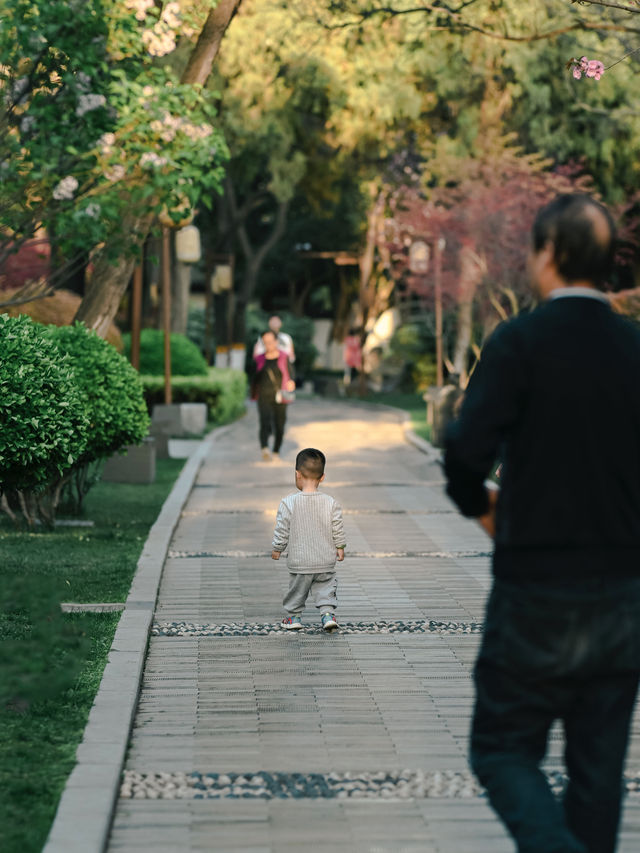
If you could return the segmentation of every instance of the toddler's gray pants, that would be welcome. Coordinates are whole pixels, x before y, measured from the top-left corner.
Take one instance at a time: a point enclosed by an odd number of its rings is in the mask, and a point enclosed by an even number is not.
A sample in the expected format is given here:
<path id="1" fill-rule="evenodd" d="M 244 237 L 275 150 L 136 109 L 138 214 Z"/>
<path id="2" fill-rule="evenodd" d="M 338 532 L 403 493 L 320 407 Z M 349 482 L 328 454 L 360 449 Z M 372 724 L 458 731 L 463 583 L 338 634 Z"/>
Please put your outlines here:
<path id="1" fill-rule="evenodd" d="M 310 574 L 289 573 L 289 588 L 283 600 L 284 609 L 289 613 L 298 615 L 302 613 L 308 596 L 310 592 L 314 598 L 316 607 L 324 612 L 330 612 L 334 613 L 337 607 L 337 577 L 336 572 Z"/>

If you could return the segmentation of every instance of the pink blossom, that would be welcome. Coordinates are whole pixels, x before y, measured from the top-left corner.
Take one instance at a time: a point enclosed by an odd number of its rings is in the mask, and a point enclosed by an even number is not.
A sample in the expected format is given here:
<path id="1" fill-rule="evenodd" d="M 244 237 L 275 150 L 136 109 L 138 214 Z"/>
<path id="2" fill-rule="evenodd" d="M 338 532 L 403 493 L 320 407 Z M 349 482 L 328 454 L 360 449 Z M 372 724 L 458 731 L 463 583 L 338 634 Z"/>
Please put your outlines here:
<path id="1" fill-rule="evenodd" d="M 604 66 L 602 62 L 597 60 L 592 60 L 588 62 L 588 67 L 586 72 L 586 76 L 599 80 L 604 72 Z"/>
<path id="2" fill-rule="evenodd" d="M 578 60 L 573 58 L 567 66 L 572 68 L 572 74 L 575 79 L 581 79 L 582 75 L 599 81 L 605 69 L 603 63 L 598 60 L 589 60 L 585 55 Z"/>

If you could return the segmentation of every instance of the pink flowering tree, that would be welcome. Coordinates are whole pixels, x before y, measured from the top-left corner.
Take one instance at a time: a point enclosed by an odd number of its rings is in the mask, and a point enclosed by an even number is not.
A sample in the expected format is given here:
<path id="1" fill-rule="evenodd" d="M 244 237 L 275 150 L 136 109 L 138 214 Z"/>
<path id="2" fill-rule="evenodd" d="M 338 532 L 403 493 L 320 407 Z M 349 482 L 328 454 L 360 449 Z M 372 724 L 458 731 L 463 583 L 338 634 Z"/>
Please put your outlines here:
<path id="1" fill-rule="evenodd" d="M 559 192 L 589 189 L 589 180 L 574 169 L 545 170 L 543 162 L 506 149 L 497 162 L 490 158 L 484 162 L 469 161 L 460 164 L 456 183 L 431 190 L 427 196 L 416 187 L 401 187 L 390 194 L 386 220 L 379 232 L 380 257 L 385 259 L 388 275 L 397 288 L 396 303 L 405 294 L 412 294 L 422 301 L 426 318 L 432 316 L 434 301 L 434 246 L 438 240 L 444 239 L 441 276 L 444 310 L 449 313 L 451 331 L 445 343 L 445 364 L 449 372 L 457 374 L 465 385 L 475 357 L 479 355 L 482 342 L 499 322 L 529 307 L 533 299 L 528 283 L 526 260 L 532 223 L 538 209 Z M 425 242 L 430 249 L 431 256 L 427 272 L 417 271 L 411 263 L 411 246 L 418 241 Z"/>

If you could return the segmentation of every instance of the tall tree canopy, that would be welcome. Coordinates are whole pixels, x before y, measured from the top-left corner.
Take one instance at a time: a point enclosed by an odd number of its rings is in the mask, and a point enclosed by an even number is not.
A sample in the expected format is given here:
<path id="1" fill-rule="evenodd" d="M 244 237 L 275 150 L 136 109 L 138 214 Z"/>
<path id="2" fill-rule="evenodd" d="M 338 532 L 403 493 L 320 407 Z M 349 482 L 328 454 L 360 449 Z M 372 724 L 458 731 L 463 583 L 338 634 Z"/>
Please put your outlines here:
<path id="1" fill-rule="evenodd" d="M 426 198 L 448 184 L 459 185 L 469 163 L 500 162 L 500 152 L 518 145 L 521 157 L 543 156 L 551 169 L 573 161 L 593 176 L 594 186 L 609 202 L 626 200 L 638 184 L 640 133 L 635 82 L 640 24 L 638 3 L 576 3 L 560 0 L 524 4 L 516 0 L 459 0 L 449 3 L 414 0 L 227 0 L 123 0 L 0 0 L 2 64 L 0 83 L 3 104 L 0 166 L 9 178 L 0 189 L 0 213 L 4 251 L 45 223 L 63 258 L 72 260 L 79 249 L 103 245 L 80 316 L 97 329 L 112 316 L 132 270 L 133 254 L 161 206 L 177 211 L 222 187 L 225 195 L 216 210 L 217 249 L 238 256 L 234 339 L 241 340 L 244 306 L 260 288 L 284 279 L 301 307 L 310 268 L 297 250 L 350 250 L 360 254 L 359 287 L 362 298 L 373 272 L 374 223 L 390 185 L 399 186 L 417 174 L 415 190 Z M 575 74 L 583 56 L 604 63 L 602 79 Z M 222 170 L 227 150 L 231 153 L 224 180 Z M 264 270 L 277 257 L 277 270 Z"/>

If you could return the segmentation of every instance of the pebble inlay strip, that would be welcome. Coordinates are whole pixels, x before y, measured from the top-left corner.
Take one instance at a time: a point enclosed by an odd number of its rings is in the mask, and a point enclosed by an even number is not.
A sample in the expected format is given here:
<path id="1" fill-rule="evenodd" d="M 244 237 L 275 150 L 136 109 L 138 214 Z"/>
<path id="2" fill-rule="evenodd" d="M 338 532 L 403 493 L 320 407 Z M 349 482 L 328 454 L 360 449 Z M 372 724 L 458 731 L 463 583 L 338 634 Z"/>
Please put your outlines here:
<path id="1" fill-rule="evenodd" d="M 491 557 L 491 552 L 471 550 L 467 551 L 408 551 L 386 552 L 359 552 L 349 551 L 347 556 L 351 557 L 380 559 L 401 558 L 434 558 L 453 559 L 473 557 Z M 233 550 L 216 552 L 202 551 L 169 550 L 168 558 L 235 558 L 239 559 L 268 557 L 272 553 L 265 551 L 237 551 Z"/>
<path id="2" fill-rule="evenodd" d="M 318 625 L 303 625 L 303 629 L 298 631 L 290 631 L 282 628 L 279 624 L 269 623 L 246 624 L 242 623 L 206 624 L 197 624 L 186 622 L 154 622 L 151 631 L 152 636 L 183 637 L 245 636 L 304 633 L 309 634 L 322 634 L 327 633 Z M 340 623 L 338 633 L 347 634 L 435 633 L 440 634 L 482 634 L 483 624 L 478 622 L 465 623 L 461 622 L 442 622 L 421 620 L 405 621 L 396 620 L 367 623 Z"/>
<path id="3" fill-rule="evenodd" d="M 128 799 L 217 799 L 221 798 L 244 799 L 352 799 L 467 798 L 484 796 L 484 790 L 469 771 L 439 771 L 406 770 L 397 772 L 351 773 L 271 773 L 265 772 L 241 774 L 235 773 L 144 773 L 125 771 L 119 796 Z M 558 770 L 546 773 L 555 795 L 561 795 L 567 783 L 567 776 Z M 640 773 L 626 774 L 624 781 L 627 793 L 640 795 Z"/>

